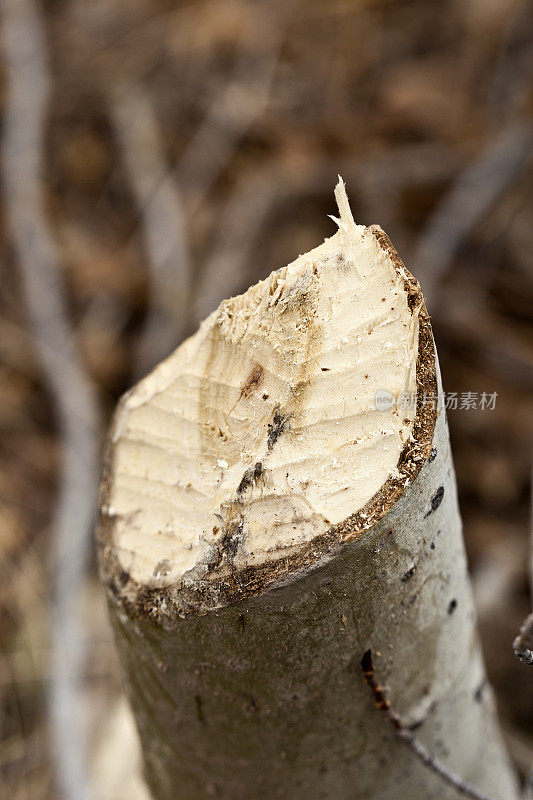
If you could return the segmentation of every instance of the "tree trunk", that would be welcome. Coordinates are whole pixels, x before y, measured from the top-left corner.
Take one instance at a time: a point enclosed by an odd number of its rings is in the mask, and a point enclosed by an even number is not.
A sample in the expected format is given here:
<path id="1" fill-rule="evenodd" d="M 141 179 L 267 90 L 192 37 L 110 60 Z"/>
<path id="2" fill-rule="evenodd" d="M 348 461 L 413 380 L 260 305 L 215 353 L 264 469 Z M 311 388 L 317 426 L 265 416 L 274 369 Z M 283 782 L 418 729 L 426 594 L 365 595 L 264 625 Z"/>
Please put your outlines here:
<path id="1" fill-rule="evenodd" d="M 216 797 L 240 800 L 287 798 L 294 800 L 406 800 L 456 798 L 458 792 L 416 759 L 375 708 L 359 665 L 364 652 L 371 647 L 377 674 L 406 725 L 416 727 L 418 737 L 430 751 L 456 773 L 499 800 L 512 800 L 519 795 L 499 734 L 491 690 L 487 684 L 476 631 L 475 616 L 464 551 L 446 420 L 431 329 L 420 291 L 381 230 L 375 227 L 364 230 L 377 260 L 387 258 L 401 279 L 410 315 L 416 315 L 416 409 L 399 459 L 380 489 L 350 515 L 323 529 L 279 545 L 266 556 L 245 546 L 257 524 L 249 503 L 261 480 L 268 486 L 266 471 L 278 439 L 289 435 L 298 418 L 299 398 L 288 417 L 275 406 L 261 463 L 244 471 L 233 505 L 221 503 L 222 533 L 193 567 L 176 577 L 166 559 L 146 577 L 143 573 L 161 539 L 141 552 L 147 537 L 133 500 L 137 474 L 117 490 L 118 473 L 125 474 L 132 459 L 148 470 L 151 449 L 132 450 L 131 442 L 141 434 L 130 421 L 140 406 L 135 397 L 157 397 L 160 390 L 128 395 L 120 404 L 111 435 L 102 490 L 102 512 L 99 528 L 100 570 L 109 593 L 110 612 L 130 698 L 142 741 L 146 779 L 156 800 L 199 800 Z M 341 228 L 334 245 L 344 247 L 355 230 L 341 199 Z M 267 395 L 258 370 L 247 385 L 259 398 Z M 270 506 L 261 505 L 265 527 L 274 529 Z M 318 274 L 331 255 L 317 249 Z M 311 524 L 293 514 L 294 529 Z M 161 526 L 161 498 L 152 518 Z M 166 377 L 174 369 L 172 356 L 164 367 Z M 130 435 L 129 450 L 116 451 Z"/>

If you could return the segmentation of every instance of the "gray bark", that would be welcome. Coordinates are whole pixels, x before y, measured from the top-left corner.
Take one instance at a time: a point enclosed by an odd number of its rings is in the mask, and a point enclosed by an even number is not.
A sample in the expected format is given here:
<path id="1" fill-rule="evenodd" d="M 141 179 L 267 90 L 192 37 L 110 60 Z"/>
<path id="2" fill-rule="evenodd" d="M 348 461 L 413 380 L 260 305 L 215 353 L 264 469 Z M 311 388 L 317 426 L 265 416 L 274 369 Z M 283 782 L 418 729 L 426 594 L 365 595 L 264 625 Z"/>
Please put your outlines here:
<path id="1" fill-rule="evenodd" d="M 111 612 L 128 691 L 142 739 L 146 778 L 156 800 L 198 800 L 215 797 L 249 800 L 253 798 L 326 798 L 372 800 L 457 797 L 457 792 L 413 757 L 374 707 L 361 673 L 360 659 L 367 647 L 373 650 L 377 673 L 406 724 L 416 725 L 418 738 L 452 770 L 500 800 L 518 797 L 516 785 L 499 736 L 491 689 L 487 684 L 475 626 L 475 614 L 467 572 L 445 414 L 439 409 L 431 455 L 412 484 L 376 525 L 345 545 L 325 563 L 278 586 L 205 613 L 189 613 L 173 624 L 152 623 L 111 600 Z"/>
<path id="2" fill-rule="evenodd" d="M 431 328 L 419 286 L 407 272 L 382 230 L 375 227 L 368 229 L 403 277 L 410 310 L 418 314 L 417 405 L 411 436 L 401 453 L 397 469 L 363 508 L 288 554 L 255 566 L 234 566 L 234 536 L 225 536 L 209 558 L 171 584 L 143 583 L 122 568 L 114 532 L 118 512 L 108 509 L 115 464 L 114 438 L 111 434 L 102 489 L 99 546 L 100 572 L 109 592 L 110 610 L 129 695 L 142 742 L 146 778 L 155 800 L 205 800 L 216 797 L 232 800 L 321 800 L 455 800 L 458 790 L 430 770 L 396 737 L 389 720 L 376 709 L 361 669 L 362 654 L 371 648 L 376 674 L 404 725 L 414 727 L 419 740 L 445 767 L 497 800 L 518 800 L 518 788 L 500 737 L 492 693 L 485 676 L 464 549 L 447 426 Z M 437 411 L 423 401 L 426 396 L 438 396 Z M 119 426 L 125 400 L 117 413 L 115 428 Z"/>

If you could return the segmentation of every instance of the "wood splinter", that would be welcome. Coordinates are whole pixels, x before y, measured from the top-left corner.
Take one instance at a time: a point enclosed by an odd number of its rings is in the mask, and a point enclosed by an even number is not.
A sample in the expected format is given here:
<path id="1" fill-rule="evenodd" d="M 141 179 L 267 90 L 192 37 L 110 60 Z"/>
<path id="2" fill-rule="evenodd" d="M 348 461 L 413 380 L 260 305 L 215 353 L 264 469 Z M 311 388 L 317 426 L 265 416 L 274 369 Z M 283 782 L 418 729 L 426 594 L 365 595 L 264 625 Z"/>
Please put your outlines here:
<path id="1" fill-rule="evenodd" d="M 372 648 L 380 674 L 400 701 L 399 713 L 406 726 L 423 718 L 423 745 L 471 784 L 499 800 L 518 800 L 518 788 L 502 744 L 478 644 L 436 355 L 429 318 L 419 286 L 379 227 L 355 224 L 342 180 L 335 191 L 339 208 L 338 231 L 324 243 L 236 297 L 222 302 L 193 336 L 120 400 L 109 436 L 98 529 L 99 562 L 128 691 L 142 742 L 145 777 L 155 800 L 251 800 L 335 798 L 339 800 L 455 800 L 458 790 L 389 735 L 370 705 L 354 654 Z"/>

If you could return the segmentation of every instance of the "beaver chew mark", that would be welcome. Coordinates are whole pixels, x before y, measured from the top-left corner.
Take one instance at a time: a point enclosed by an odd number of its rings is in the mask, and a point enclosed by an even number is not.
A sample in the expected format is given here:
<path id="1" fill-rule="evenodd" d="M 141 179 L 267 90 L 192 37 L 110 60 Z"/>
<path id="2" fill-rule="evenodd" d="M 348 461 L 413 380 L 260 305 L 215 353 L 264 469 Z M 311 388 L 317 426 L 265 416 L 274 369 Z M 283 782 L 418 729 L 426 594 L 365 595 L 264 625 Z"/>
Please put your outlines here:
<path id="1" fill-rule="evenodd" d="M 268 426 L 268 437 L 267 441 L 268 451 L 270 452 L 277 441 L 283 432 L 289 420 L 289 415 L 282 415 L 277 407 L 274 412 L 273 421 Z"/>
<path id="2" fill-rule="evenodd" d="M 121 400 L 111 432 L 110 474 L 102 513 L 107 514 L 106 531 L 120 569 L 128 570 L 131 584 L 170 586 L 186 574 L 192 582 L 207 574 L 215 582 L 224 568 L 239 571 L 296 555 L 316 538 L 358 513 L 405 464 L 403 453 L 411 438 L 416 410 L 411 403 L 400 416 L 395 407 L 377 408 L 376 395 L 384 390 L 394 398 L 417 391 L 418 316 L 409 309 L 410 287 L 403 267 L 377 229 L 355 225 L 342 182 L 335 189 L 340 213 L 339 230 L 328 240 L 238 296 L 222 302 L 197 331 Z"/>

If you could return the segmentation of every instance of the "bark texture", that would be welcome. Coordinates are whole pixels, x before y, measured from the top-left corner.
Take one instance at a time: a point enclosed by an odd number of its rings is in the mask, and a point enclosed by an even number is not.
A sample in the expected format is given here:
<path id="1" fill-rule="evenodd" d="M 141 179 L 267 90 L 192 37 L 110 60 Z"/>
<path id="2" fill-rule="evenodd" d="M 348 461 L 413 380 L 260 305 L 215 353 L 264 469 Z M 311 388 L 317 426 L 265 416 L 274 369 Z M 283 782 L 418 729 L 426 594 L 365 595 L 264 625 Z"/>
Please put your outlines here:
<path id="1" fill-rule="evenodd" d="M 156 800 L 197 800 L 214 797 L 248 800 L 255 798 L 402 800 L 458 797 L 455 791 L 426 769 L 395 737 L 373 705 L 359 668 L 362 654 L 370 646 L 375 654 L 376 668 L 403 720 L 418 727 L 417 736 L 453 770 L 501 800 L 519 797 L 498 732 L 491 690 L 486 681 L 475 626 L 475 615 L 467 573 L 445 415 L 438 414 L 432 457 L 405 494 L 376 526 L 349 543 L 330 562 L 287 584 L 203 615 L 190 615 L 171 630 L 129 616 L 111 600 L 111 610 L 128 692 L 140 731 L 145 760 L 145 776 Z"/>
<path id="2" fill-rule="evenodd" d="M 302 547 L 298 555 L 252 569 L 234 569 L 223 553 L 203 575 L 192 574 L 174 586 L 140 586 L 122 569 L 114 548 L 112 520 L 103 513 L 99 529 L 101 575 L 109 590 L 110 610 L 130 698 L 141 737 L 146 779 L 156 800 L 201 800 L 216 797 L 232 800 L 320 800 L 454 800 L 458 793 L 429 770 L 396 738 L 386 720 L 374 707 L 359 666 L 364 652 L 371 647 L 377 674 L 406 725 L 416 726 L 418 739 L 454 772 L 500 800 L 517 800 L 518 790 L 500 738 L 492 695 L 485 677 L 466 562 L 447 427 L 431 329 L 418 285 L 406 272 L 410 306 L 420 315 L 416 418 L 411 439 L 399 461 L 397 471 L 367 505 L 354 516 Z M 110 448 L 101 500 L 104 508 L 114 461 Z M 422 398 L 426 393 L 439 395 L 436 413 Z M 388 252 L 394 252 L 381 231 L 373 233 Z"/>

